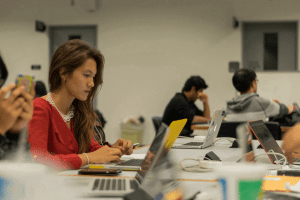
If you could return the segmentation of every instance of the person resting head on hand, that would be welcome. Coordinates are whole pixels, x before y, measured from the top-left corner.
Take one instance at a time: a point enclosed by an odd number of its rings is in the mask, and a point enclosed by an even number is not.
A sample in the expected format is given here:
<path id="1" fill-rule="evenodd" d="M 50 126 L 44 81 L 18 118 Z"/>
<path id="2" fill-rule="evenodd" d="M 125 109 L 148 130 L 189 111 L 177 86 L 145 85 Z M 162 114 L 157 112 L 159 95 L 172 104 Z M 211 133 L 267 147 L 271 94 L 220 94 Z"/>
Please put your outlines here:
<path id="1" fill-rule="evenodd" d="M 85 165 L 93 163 L 95 164 L 109 162 L 118 162 L 120 158 L 125 152 L 120 148 L 113 148 L 106 146 L 102 146 L 93 139 L 94 126 L 95 118 L 92 101 L 96 93 L 98 86 L 103 83 L 103 78 L 104 58 L 100 51 L 89 47 L 86 42 L 76 39 L 67 42 L 60 46 L 54 54 L 50 64 L 49 75 L 50 93 L 40 98 L 38 96 L 34 101 L 34 113 L 29 125 L 29 140 L 31 153 L 35 161 L 45 164 L 55 169 L 77 169 Z M 126 149 L 133 145 L 126 144 Z"/>

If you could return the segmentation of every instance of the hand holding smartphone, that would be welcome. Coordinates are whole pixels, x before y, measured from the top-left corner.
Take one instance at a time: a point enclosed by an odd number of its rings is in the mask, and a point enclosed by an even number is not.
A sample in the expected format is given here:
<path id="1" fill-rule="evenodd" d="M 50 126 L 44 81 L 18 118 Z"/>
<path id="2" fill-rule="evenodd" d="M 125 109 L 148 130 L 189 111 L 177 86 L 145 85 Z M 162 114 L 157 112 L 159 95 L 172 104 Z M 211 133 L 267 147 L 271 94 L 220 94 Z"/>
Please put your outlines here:
<path id="1" fill-rule="evenodd" d="M 31 88 L 33 84 L 34 78 L 34 76 L 33 76 L 18 74 L 16 78 L 16 87 L 18 87 L 22 85 L 23 87 L 24 85 L 25 91 L 27 91 L 29 94 L 31 89 Z"/>

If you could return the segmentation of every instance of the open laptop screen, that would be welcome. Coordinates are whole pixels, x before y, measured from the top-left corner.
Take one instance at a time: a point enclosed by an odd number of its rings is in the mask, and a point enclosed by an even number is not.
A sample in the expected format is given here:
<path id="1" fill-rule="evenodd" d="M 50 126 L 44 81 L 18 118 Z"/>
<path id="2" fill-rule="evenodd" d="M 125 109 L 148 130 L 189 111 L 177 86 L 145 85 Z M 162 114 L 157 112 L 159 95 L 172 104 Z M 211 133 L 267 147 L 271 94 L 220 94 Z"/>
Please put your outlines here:
<path id="1" fill-rule="evenodd" d="M 166 134 L 168 127 L 166 124 L 162 123 L 162 124 L 159 129 L 157 134 L 154 139 L 144 159 L 140 168 L 136 174 L 136 176 L 135 178 L 141 183 L 149 169 L 154 158 L 157 153 Z"/>
<path id="2" fill-rule="evenodd" d="M 166 155 L 170 150 L 175 141 L 178 137 L 180 133 L 185 125 L 187 121 L 187 119 L 183 119 L 181 120 L 174 121 L 170 124 L 169 129 L 166 124 L 162 123 L 154 140 L 145 157 L 139 170 L 136 174 L 136 179 L 141 183 L 145 177 L 146 173 L 160 162 L 161 158 L 165 157 Z"/>
<path id="3" fill-rule="evenodd" d="M 266 152 L 268 152 L 272 150 L 277 153 L 283 154 L 282 150 L 281 149 L 272 135 L 269 130 L 261 119 L 256 121 L 252 121 L 248 122 L 249 125 L 252 131 Z M 277 160 L 275 156 L 271 154 L 268 154 L 269 157 L 273 164 L 275 164 L 276 160 Z"/>

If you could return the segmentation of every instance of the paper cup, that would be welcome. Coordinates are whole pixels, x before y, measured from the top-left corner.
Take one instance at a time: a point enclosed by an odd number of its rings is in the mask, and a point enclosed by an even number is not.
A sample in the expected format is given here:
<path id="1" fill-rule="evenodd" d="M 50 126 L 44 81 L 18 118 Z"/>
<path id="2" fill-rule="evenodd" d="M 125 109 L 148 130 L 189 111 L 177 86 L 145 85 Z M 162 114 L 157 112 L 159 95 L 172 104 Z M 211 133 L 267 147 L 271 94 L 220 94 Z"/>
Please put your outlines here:
<path id="1" fill-rule="evenodd" d="M 248 163 L 249 164 L 235 163 L 237 164 L 224 165 L 216 170 L 219 182 L 221 195 L 221 200 L 251 200 L 262 199 L 263 195 L 261 190 L 262 182 L 263 178 L 266 173 L 266 167 L 263 165 L 259 165 Z"/>

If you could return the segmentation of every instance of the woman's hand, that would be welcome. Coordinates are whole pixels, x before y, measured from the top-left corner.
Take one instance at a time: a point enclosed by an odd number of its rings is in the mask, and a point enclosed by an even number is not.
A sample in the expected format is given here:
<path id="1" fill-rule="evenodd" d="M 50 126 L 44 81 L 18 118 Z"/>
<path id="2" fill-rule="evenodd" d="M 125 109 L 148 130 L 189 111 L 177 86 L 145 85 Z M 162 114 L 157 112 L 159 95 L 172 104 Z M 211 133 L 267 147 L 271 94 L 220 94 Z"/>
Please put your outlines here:
<path id="1" fill-rule="evenodd" d="M 21 115 L 23 112 L 23 105 L 26 101 L 22 94 L 27 93 L 24 91 L 24 87 L 20 87 L 16 88 L 16 85 L 17 84 L 13 83 L 5 87 L 0 90 L 0 114 L 1 112 L 0 119 L 0 134 L 4 135 L 8 130 L 12 128 L 17 120 Z M 8 92 L 9 92 L 12 91 L 9 97 L 7 99 L 6 96 Z M 12 89 L 17 88 L 14 90 Z"/>
<path id="2" fill-rule="evenodd" d="M 125 154 L 126 155 L 131 155 L 133 153 L 133 149 L 132 142 L 130 140 L 126 140 L 121 138 L 119 138 L 114 145 L 112 145 L 113 148 L 117 148 L 121 150 L 123 155 Z"/>
<path id="3" fill-rule="evenodd" d="M 24 99 L 25 100 L 22 105 L 22 112 L 18 118 L 17 119 L 11 130 L 14 131 L 19 131 L 26 127 L 27 127 L 28 122 L 30 121 L 33 115 L 33 108 L 34 110 L 33 104 L 33 100 L 35 96 L 35 83 L 34 83 L 31 88 L 30 93 L 29 93 L 24 90 L 22 91 L 21 95 Z"/>
<path id="4" fill-rule="evenodd" d="M 97 164 L 109 162 L 119 162 L 122 155 L 122 154 L 121 150 L 117 148 L 113 148 L 106 146 L 103 147 L 93 152 L 87 153 L 87 156 L 88 154 L 90 164 Z"/>

